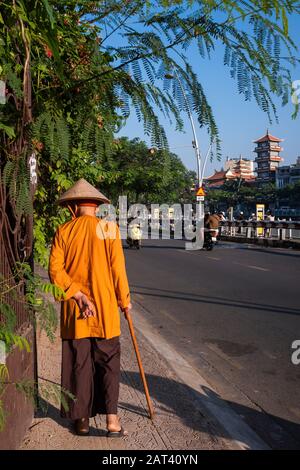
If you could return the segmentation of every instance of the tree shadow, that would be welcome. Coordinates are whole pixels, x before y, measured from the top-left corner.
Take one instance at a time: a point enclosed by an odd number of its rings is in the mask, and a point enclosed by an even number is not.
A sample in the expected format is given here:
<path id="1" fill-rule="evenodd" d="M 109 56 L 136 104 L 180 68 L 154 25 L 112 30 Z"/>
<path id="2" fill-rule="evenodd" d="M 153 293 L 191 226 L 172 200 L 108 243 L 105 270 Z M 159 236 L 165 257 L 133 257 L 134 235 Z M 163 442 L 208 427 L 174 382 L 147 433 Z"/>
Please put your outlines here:
<path id="1" fill-rule="evenodd" d="M 185 425 L 196 431 L 208 432 L 206 423 L 215 421 L 209 410 L 213 409 L 228 409 L 248 424 L 263 441 L 272 448 L 277 449 L 300 449 L 300 424 L 267 413 L 263 411 L 233 402 L 224 400 L 214 391 L 208 387 L 202 386 L 203 393 L 200 393 L 189 386 L 185 384 L 169 378 L 156 375 L 147 375 L 147 380 L 151 397 L 157 404 L 160 411 L 176 414 Z M 143 386 L 138 372 L 126 371 L 121 378 L 122 382 L 139 391 L 144 393 Z M 121 407 L 125 407 L 129 411 L 144 416 L 148 416 L 144 408 L 131 404 L 130 405 L 121 403 Z M 228 438 L 228 432 L 215 422 L 211 429 L 221 438 Z M 236 436 L 239 441 L 241 436 Z M 231 432 L 231 438 L 235 438 Z"/>
<path id="2" fill-rule="evenodd" d="M 36 410 L 34 416 L 36 419 L 40 419 L 49 418 L 55 422 L 62 427 L 68 430 L 71 435 L 77 435 L 74 429 L 74 425 L 72 420 L 68 419 L 61 416 L 60 409 L 55 406 L 48 401 L 41 397 L 38 398 L 39 405 Z M 90 431 L 89 436 L 106 437 L 106 430 L 97 428 L 90 425 Z M 37 423 L 32 426 L 38 425 Z"/>
<path id="3" fill-rule="evenodd" d="M 208 304 L 227 306 L 238 309 L 259 310 L 272 313 L 281 313 L 295 315 L 300 315 L 300 309 L 296 309 L 288 307 L 269 304 L 263 304 L 255 302 L 233 300 L 229 298 L 190 293 L 188 292 L 174 291 L 166 289 L 159 289 L 152 287 L 148 287 L 136 285 L 131 285 L 131 290 L 132 294 L 139 294 L 152 297 L 163 298 Z"/>
<path id="4" fill-rule="evenodd" d="M 261 439 L 270 447 L 274 449 L 300 449 L 300 424 L 267 413 L 263 411 L 234 402 L 222 399 L 216 392 L 206 386 L 202 386 L 202 393 L 183 383 L 164 376 L 147 374 L 147 380 L 151 397 L 155 401 L 156 410 L 160 416 L 161 426 L 165 415 L 175 415 L 189 428 L 196 432 L 206 433 L 216 438 L 236 439 L 244 443 L 239 434 L 235 436 L 233 431 L 229 437 L 228 431 L 216 422 L 211 412 L 211 408 L 221 410 L 224 418 L 224 411 L 228 410 L 250 426 Z M 72 421 L 62 417 L 59 409 L 40 397 L 41 406 L 35 413 L 35 418 L 49 418 L 67 430 L 71 434 L 75 435 Z M 144 391 L 139 372 L 122 370 L 121 377 L 121 383 L 144 394 Z M 145 405 L 131 402 L 119 401 L 119 409 L 149 419 L 145 398 Z M 106 430 L 90 426 L 90 436 L 101 437 L 106 437 Z M 245 438 L 245 448 L 247 443 Z"/>

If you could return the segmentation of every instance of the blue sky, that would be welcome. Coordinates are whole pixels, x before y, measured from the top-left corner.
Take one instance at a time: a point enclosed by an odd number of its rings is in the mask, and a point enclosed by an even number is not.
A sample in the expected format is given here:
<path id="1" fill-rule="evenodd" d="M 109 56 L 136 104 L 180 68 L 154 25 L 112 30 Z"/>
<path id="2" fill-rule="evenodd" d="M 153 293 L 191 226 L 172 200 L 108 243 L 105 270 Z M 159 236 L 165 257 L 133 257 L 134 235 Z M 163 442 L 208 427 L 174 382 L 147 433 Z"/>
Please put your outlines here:
<path id="1" fill-rule="evenodd" d="M 283 108 L 280 101 L 275 101 L 279 118 L 279 124 L 270 124 L 267 115 L 259 109 L 254 101 L 245 102 L 243 96 L 238 94 L 236 81 L 229 77 L 229 68 L 223 65 L 223 52 L 221 48 L 213 53 L 211 60 L 202 59 L 191 50 L 188 56 L 205 90 L 208 99 L 213 109 L 222 142 L 222 158 L 220 163 L 216 160 L 207 164 L 205 171 L 205 176 L 211 175 L 215 169 L 220 169 L 227 156 L 232 157 L 237 157 L 241 154 L 246 158 L 254 159 L 255 155 L 253 151 L 254 146 L 253 141 L 265 134 L 267 127 L 269 132 L 276 136 L 284 139 L 282 156 L 285 164 L 293 163 L 300 154 L 300 115 L 294 121 L 291 117 L 294 108 L 291 102 Z M 171 151 L 179 155 L 185 165 L 190 169 L 196 170 L 196 163 L 193 149 L 191 145 L 192 135 L 189 120 L 184 114 L 185 133 L 175 132 L 175 126 L 170 125 L 168 121 L 161 120 L 167 134 Z M 138 137 L 150 144 L 149 139 L 144 135 L 142 126 L 135 117 L 133 113 L 119 134 L 131 138 Z M 300 58 L 300 46 L 299 17 L 291 17 L 290 22 L 290 34 L 299 49 L 298 53 Z M 207 130 L 201 130 L 197 126 L 197 133 L 202 155 L 206 153 L 209 142 Z M 294 80 L 300 80 L 300 66 L 292 70 L 292 76 Z"/>

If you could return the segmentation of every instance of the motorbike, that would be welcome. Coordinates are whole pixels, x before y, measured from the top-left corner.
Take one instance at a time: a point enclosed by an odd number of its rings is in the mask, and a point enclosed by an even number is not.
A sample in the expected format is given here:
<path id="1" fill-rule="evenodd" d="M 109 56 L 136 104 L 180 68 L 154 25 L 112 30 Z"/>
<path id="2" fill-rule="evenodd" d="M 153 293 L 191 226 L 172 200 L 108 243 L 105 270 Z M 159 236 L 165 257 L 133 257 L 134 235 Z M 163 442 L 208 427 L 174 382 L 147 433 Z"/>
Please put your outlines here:
<path id="1" fill-rule="evenodd" d="M 127 238 L 127 240 L 126 240 L 129 247 L 130 248 L 136 248 L 138 251 L 141 247 L 141 243 L 142 233 L 139 226 L 135 225 L 131 226 L 133 227 L 130 227 Z"/>
<path id="2" fill-rule="evenodd" d="M 128 236 L 126 241 L 130 249 L 131 248 L 137 248 L 135 249 L 139 250 L 141 246 L 141 240 L 139 239 L 132 239 L 132 238 Z"/>
<path id="3" fill-rule="evenodd" d="M 205 229 L 204 232 L 204 239 L 203 248 L 207 250 L 207 251 L 211 251 L 216 243 L 217 243 L 218 230 L 216 229 Z"/>

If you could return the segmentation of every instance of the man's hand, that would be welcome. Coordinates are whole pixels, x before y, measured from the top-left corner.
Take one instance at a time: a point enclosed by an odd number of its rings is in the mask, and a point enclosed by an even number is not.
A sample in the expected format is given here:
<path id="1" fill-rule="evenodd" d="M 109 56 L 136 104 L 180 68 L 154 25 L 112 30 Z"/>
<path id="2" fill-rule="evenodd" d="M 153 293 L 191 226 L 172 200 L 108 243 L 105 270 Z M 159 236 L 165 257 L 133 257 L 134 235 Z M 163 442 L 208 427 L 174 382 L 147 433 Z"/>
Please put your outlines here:
<path id="1" fill-rule="evenodd" d="M 75 299 L 84 319 L 86 319 L 90 317 L 94 317 L 96 313 L 96 310 L 94 305 L 88 298 L 85 294 L 80 291 L 79 291 L 72 297 Z"/>
<path id="2" fill-rule="evenodd" d="M 129 313 L 132 308 L 132 304 L 130 302 L 129 305 L 127 307 L 123 308 L 121 308 L 121 309 L 124 314 L 124 315 L 126 319 L 127 314 Z"/>

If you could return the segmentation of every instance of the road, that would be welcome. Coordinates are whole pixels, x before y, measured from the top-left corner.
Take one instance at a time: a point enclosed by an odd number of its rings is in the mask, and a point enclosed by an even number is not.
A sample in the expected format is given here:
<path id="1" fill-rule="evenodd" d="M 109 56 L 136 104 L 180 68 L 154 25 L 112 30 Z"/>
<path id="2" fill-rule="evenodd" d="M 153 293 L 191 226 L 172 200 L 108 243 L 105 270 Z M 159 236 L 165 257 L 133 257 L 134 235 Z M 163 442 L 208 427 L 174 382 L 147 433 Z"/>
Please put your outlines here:
<path id="1" fill-rule="evenodd" d="M 145 315 L 154 328 L 194 366 L 218 392 L 272 448 L 300 448 L 300 366 L 293 365 L 291 359 L 293 341 L 300 338 L 300 252 L 280 249 L 265 249 L 254 246 L 222 242 L 211 252 L 203 251 L 188 251 L 184 249 L 184 242 L 180 240 L 147 240 L 140 251 L 126 249 L 125 253 L 130 285 L 134 301 L 144 308 Z"/>

